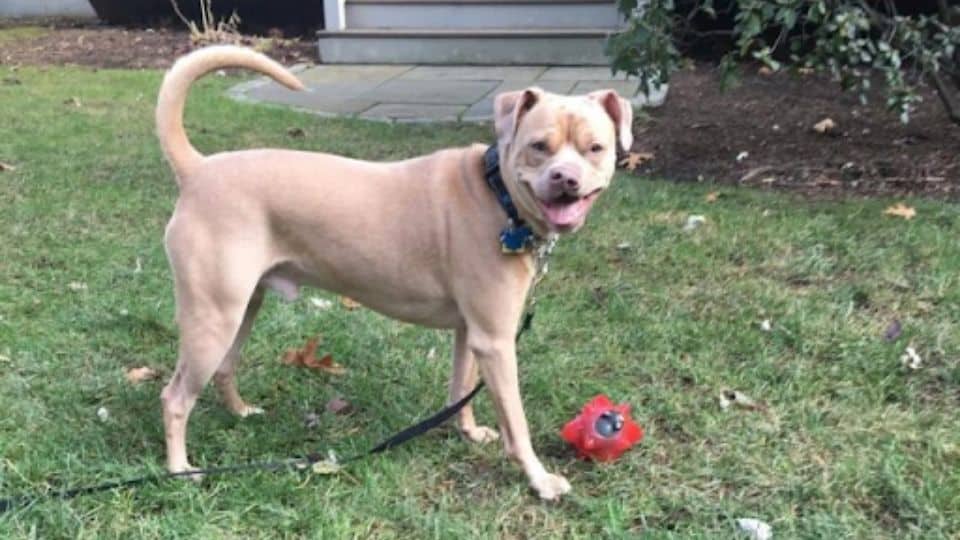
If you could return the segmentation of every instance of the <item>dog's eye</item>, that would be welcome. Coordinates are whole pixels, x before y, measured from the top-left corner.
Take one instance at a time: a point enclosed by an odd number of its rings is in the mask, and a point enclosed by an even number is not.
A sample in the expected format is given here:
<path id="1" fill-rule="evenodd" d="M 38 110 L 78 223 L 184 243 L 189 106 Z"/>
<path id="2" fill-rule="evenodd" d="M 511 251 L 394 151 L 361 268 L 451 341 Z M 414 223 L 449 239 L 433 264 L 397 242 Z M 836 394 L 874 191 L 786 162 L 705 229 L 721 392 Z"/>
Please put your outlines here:
<path id="1" fill-rule="evenodd" d="M 604 148 L 601 144 L 597 143 L 593 143 L 589 148 L 590 152 L 597 153 L 598 153 L 604 150 Z"/>
<path id="2" fill-rule="evenodd" d="M 549 149 L 546 141 L 536 141 L 530 144 L 530 148 L 538 152 L 545 152 Z"/>

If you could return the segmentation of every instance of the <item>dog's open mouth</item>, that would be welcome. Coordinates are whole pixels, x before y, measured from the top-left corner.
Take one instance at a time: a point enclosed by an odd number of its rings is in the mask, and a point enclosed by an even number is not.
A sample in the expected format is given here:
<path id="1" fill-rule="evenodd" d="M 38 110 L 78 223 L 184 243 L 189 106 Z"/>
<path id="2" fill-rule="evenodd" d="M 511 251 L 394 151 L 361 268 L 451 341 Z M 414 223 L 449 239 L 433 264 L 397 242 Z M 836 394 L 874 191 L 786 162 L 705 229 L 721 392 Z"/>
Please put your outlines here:
<path id="1" fill-rule="evenodd" d="M 544 216 L 553 229 L 560 231 L 564 231 L 572 229 L 582 224 L 594 201 L 601 190 L 599 188 L 584 196 L 580 196 L 568 193 L 564 193 L 548 200 L 537 200 L 540 206 Z"/>

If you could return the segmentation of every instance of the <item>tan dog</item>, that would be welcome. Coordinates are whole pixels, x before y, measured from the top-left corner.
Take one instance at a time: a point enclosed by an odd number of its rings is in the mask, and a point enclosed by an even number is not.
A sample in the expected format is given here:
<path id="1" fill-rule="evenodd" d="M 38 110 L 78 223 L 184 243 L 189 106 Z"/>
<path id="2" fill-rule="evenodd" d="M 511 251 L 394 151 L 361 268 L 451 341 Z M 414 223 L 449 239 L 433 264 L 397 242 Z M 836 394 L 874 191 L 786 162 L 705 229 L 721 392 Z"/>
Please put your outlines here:
<path id="1" fill-rule="evenodd" d="M 242 67 L 261 72 L 292 89 L 303 89 L 301 83 L 280 65 L 262 55 L 243 48 L 223 46 L 201 49 L 179 60 L 166 75 L 160 90 L 156 116 L 160 141 L 182 191 L 166 230 L 165 243 L 175 279 L 176 317 L 180 332 L 179 356 L 174 376 L 161 393 L 169 471 L 190 471 L 185 442 L 188 417 L 200 392 L 212 377 L 230 410 L 242 416 L 263 411 L 246 403 L 238 393 L 234 372 L 240 351 L 268 287 L 293 300 L 301 284 L 315 286 L 357 299 L 368 307 L 400 320 L 455 331 L 453 374 L 448 394 L 453 403 L 472 389 L 479 370 L 491 391 L 506 452 L 523 467 L 533 488 L 543 499 L 556 499 L 571 488 L 565 478 L 547 472 L 533 450 L 519 392 L 514 337 L 534 271 L 531 254 L 502 254 L 498 239 L 507 217 L 484 180 L 483 145 L 444 150 L 422 157 L 391 163 L 370 163 L 327 154 L 273 149 L 258 149 L 203 156 L 188 142 L 181 119 L 189 84 L 207 72 L 226 67 Z M 532 88 L 495 97 L 495 122 L 504 181 L 523 218 L 542 236 L 579 229 L 598 194 L 609 185 L 614 169 L 617 144 L 630 148 L 632 111 L 628 103 L 609 90 L 580 97 L 557 96 Z M 499 438 L 496 430 L 476 425 L 470 405 L 458 413 L 458 428 L 471 442 L 486 442 Z"/>

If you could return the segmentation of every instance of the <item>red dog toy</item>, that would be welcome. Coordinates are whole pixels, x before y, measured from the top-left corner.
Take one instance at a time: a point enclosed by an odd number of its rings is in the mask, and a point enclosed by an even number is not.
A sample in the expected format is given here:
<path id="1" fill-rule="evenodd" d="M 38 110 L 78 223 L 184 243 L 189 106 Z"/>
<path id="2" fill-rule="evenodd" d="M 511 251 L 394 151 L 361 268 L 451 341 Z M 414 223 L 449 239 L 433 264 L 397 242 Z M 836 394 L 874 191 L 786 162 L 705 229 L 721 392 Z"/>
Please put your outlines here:
<path id="1" fill-rule="evenodd" d="M 599 395 L 585 405 L 579 415 L 565 425 L 561 433 L 562 438 L 577 450 L 577 456 L 582 459 L 593 459 L 599 461 L 613 461 L 629 448 L 641 440 L 643 436 L 643 429 L 630 418 L 630 408 L 628 404 L 613 405 L 607 396 Z"/>

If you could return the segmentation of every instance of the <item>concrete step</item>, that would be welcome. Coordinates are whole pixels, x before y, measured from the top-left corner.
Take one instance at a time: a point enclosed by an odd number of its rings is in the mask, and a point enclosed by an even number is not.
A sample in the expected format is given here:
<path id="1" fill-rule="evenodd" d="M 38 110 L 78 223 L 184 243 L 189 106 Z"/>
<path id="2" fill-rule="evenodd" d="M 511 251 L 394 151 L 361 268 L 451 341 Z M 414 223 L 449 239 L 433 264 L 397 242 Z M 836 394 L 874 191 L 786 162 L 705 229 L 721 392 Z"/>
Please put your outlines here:
<path id="1" fill-rule="evenodd" d="M 616 28 L 621 22 L 615 3 L 611 0 L 426 0 L 345 0 L 345 27 L 349 29 L 477 29 L 486 28 L 523 29 Z"/>
<path id="2" fill-rule="evenodd" d="M 606 38 L 616 30 L 607 28 L 542 29 L 509 29 L 495 28 L 446 30 L 428 29 L 319 31 L 318 36 L 320 58 L 323 63 L 430 64 L 512 65 L 609 65 L 603 49 Z"/>

